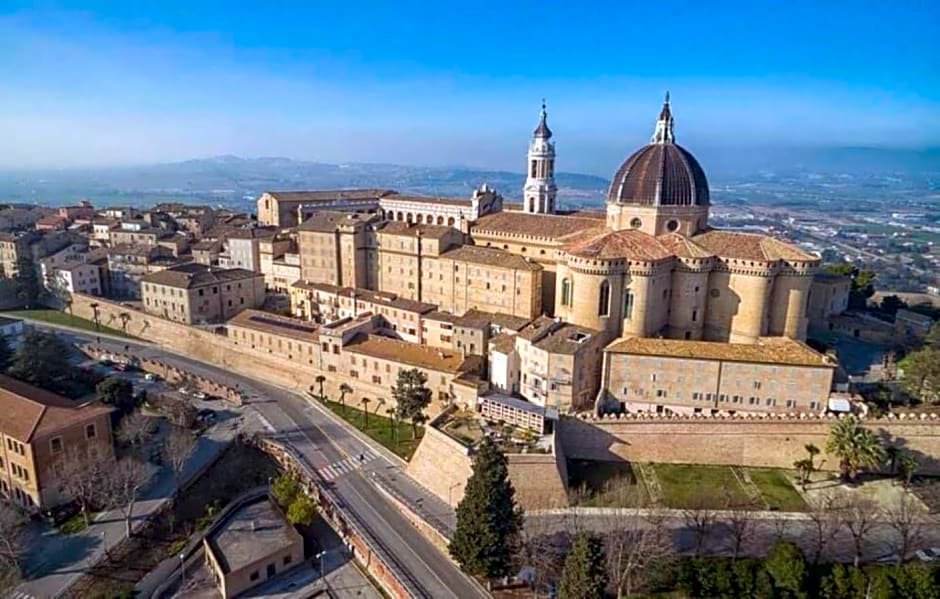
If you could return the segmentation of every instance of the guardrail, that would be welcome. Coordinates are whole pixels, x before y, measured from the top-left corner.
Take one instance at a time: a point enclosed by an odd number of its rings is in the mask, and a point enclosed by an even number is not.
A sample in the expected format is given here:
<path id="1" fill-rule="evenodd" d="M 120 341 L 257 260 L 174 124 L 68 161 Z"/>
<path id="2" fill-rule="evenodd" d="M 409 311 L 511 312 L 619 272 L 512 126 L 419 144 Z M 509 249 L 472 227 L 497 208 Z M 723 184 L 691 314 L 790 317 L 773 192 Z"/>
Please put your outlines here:
<path id="1" fill-rule="evenodd" d="M 396 597 L 418 597 L 433 599 L 396 556 L 394 552 L 378 537 L 369 525 L 353 512 L 346 510 L 342 499 L 337 496 L 317 470 L 308 463 L 303 455 L 286 440 L 281 440 L 276 437 L 257 436 L 254 440 L 258 447 L 270 454 L 284 466 L 293 470 L 303 477 L 313 487 L 322 512 L 353 551 L 353 557 L 383 586 L 385 591 Z M 285 458 L 289 460 L 289 464 L 284 463 Z"/>

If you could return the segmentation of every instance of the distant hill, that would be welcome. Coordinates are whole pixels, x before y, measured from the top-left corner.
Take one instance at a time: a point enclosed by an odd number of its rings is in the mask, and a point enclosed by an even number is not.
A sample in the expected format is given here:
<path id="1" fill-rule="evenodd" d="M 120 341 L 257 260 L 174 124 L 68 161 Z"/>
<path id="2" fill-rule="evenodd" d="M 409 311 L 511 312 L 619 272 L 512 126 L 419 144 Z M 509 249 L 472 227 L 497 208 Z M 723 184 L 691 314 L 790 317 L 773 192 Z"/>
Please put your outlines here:
<path id="1" fill-rule="evenodd" d="M 425 167 L 365 163 L 329 164 L 278 157 L 243 158 L 234 156 L 220 156 L 179 162 L 116 168 L 16 171 L 0 171 L 0 202 L 19 202 L 58 205 L 86 198 L 103 205 L 116 203 L 142 205 L 168 200 L 220 204 L 250 211 L 258 194 L 266 190 L 287 190 L 368 187 L 390 188 L 402 192 L 450 197 L 467 197 L 474 188 L 485 182 L 499 191 L 510 201 L 520 201 L 524 174 L 459 167 Z M 933 198 L 937 193 L 940 176 L 940 148 L 921 151 L 862 148 L 776 148 L 741 150 L 700 148 L 696 153 L 706 170 L 716 204 L 746 202 L 762 204 L 811 203 L 820 195 L 884 200 L 889 204 L 909 198 Z M 601 207 L 608 183 L 604 177 L 574 173 L 557 173 L 560 208 Z"/>

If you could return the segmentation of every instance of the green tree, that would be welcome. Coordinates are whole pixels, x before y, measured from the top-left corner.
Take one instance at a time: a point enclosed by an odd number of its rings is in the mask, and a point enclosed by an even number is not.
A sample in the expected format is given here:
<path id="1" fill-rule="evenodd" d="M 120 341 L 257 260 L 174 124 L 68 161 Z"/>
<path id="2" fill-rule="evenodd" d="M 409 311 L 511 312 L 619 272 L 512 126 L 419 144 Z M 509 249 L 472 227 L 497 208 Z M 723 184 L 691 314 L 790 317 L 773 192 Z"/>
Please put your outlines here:
<path id="1" fill-rule="evenodd" d="M 347 383 L 342 383 L 339 387 L 340 396 L 339 401 L 341 404 L 344 415 L 345 413 L 345 396 L 348 394 L 353 392 L 353 390 Z"/>
<path id="2" fill-rule="evenodd" d="M 765 561 L 765 568 L 772 578 L 776 588 L 784 590 L 798 596 L 802 595 L 807 573 L 807 568 L 804 557 L 798 546 L 791 542 L 781 539 L 777 539 L 772 546 Z"/>
<path id="3" fill-rule="evenodd" d="M 368 406 L 370 402 L 371 404 L 371 399 L 367 397 L 362 397 L 360 402 L 363 407 L 364 415 L 364 428 L 368 430 L 369 422 L 369 413 Z"/>
<path id="4" fill-rule="evenodd" d="M 898 457 L 897 472 L 899 478 L 902 482 L 902 484 L 906 489 L 910 486 L 918 465 L 916 459 L 912 454 L 904 453 Z"/>
<path id="5" fill-rule="evenodd" d="M 456 529 L 449 547 L 450 554 L 469 574 L 490 580 L 509 574 L 523 519 L 522 509 L 516 506 L 514 489 L 508 478 L 507 459 L 488 436 L 480 444 L 474 457 L 472 473 L 466 484 L 465 493 L 456 510 Z"/>
<path id="6" fill-rule="evenodd" d="M 14 354 L 12 349 L 5 336 L 0 333 L 0 374 L 5 373 L 12 363 Z"/>
<path id="7" fill-rule="evenodd" d="M 116 408 L 121 416 L 128 414 L 136 408 L 136 402 L 134 395 L 133 384 L 128 380 L 120 377 L 112 376 L 106 378 L 99 383 L 96 388 L 97 394 L 103 403 L 110 405 Z"/>
<path id="8" fill-rule="evenodd" d="M 900 381 L 902 389 L 911 396 L 919 400 L 929 403 L 940 403 L 940 346 L 925 346 L 908 354 L 902 361 L 900 365 L 903 371 L 903 376 Z"/>
<path id="9" fill-rule="evenodd" d="M 414 439 L 417 434 L 417 428 L 419 421 L 415 420 L 415 416 L 421 414 L 431 402 L 432 391 L 426 387 L 427 376 L 418 369 L 400 370 L 395 385 L 390 389 L 397 405 L 397 415 L 400 420 L 411 420 Z"/>
<path id="10" fill-rule="evenodd" d="M 575 540 L 565 559 L 563 570 L 558 589 L 558 595 L 560 599 L 603 599 L 608 580 L 606 566 L 606 559 L 601 540 L 595 536 L 582 533 Z"/>
<path id="11" fill-rule="evenodd" d="M 14 278 L 17 300 L 27 309 L 35 308 L 39 305 L 44 294 L 45 290 L 39 275 L 38 270 L 32 259 L 24 256 L 19 258 L 17 262 L 17 272 Z"/>
<path id="12" fill-rule="evenodd" d="M 57 335 L 32 329 L 25 334 L 24 339 L 14 354 L 9 371 L 10 376 L 39 387 L 59 393 L 64 393 L 69 390 L 73 372 L 73 368 L 68 359 L 69 353 L 68 347 Z"/>
<path id="13" fill-rule="evenodd" d="M 270 493 L 282 508 L 288 508 L 297 496 L 302 493 L 300 482 L 292 472 L 286 472 L 280 474 L 274 478 L 270 485 Z"/>
<path id="14" fill-rule="evenodd" d="M 324 393 L 324 384 L 327 378 L 323 375 L 317 375 L 315 380 L 318 385 L 319 391 L 318 390 L 319 395 L 318 398 L 321 402 L 324 401 L 325 396 Z"/>
<path id="15" fill-rule="evenodd" d="M 874 284 L 875 275 L 874 271 L 868 270 L 861 270 L 849 263 L 827 264 L 822 270 L 829 273 L 849 276 L 852 280 L 849 298 L 849 309 L 866 309 L 867 301 L 874 293 Z"/>
<path id="16" fill-rule="evenodd" d="M 898 310 L 908 307 L 907 303 L 902 300 L 896 295 L 892 295 L 882 298 L 879 308 L 880 312 L 893 317 L 897 314 Z"/>
<path id="17" fill-rule="evenodd" d="M 890 475 L 894 476 L 896 473 L 897 461 L 901 454 L 900 448 L 892 445 L 885 448 L 885 455 L 888 462 Z"/>
<path id="18" fill-rule="evenodd" d="M 820 449 L 814 444 L 810 443 L 803 446 L 808 455 L 808 458 L 811 472 L 815 470 L 815 465 L 814 460 L 816 456 L 820 453 Z"/>
<path id="19" fill-rule="evenodd" d="M 286 514 L 287 518 L 291 523 L 306 526 L 311 525 L 317 513 L 317 503 L 304 492 L 299 492 L 290 503 Z"/>
<path id="20" fill-rule="evenodd" d="M 873 467 L 884 462 L 884 449 L 871 431 L 861 425 L 860 421 L 854 416 L 847 416 L 832 424 L 826 446 L 828 452 L 839 458 L 841 475 L 844 480 L 855 480 L 861 468 L 866 466 Z"/>
<path id="21" fill-rule="evenodd" d="M 794 462 L 794 467 L 797 471 L 801 487 L 804 492 L 806 491 L 806 486 L 809 481 L 810 476 L 813 470 L 813 465 L 812 460 L 808 458 L 804 458 Z"/>

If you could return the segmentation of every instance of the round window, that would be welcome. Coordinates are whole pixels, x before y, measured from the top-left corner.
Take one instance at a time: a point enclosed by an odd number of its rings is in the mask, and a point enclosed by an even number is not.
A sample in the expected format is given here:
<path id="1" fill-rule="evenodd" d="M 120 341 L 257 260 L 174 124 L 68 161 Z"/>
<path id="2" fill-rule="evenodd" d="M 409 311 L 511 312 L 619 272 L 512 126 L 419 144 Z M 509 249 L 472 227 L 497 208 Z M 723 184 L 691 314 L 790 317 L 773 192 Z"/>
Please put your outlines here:
<path id="1" fill-rule="evenodd" d="M 642 224 L 642 223 L 641 219 L 637 218 L 633 218 L 630 222 L 630 226 L 635 229 L 641 228 Z"/>
<path id="2" fill-rule="evenodd" d="M 667 228 L 670 232 L 675 231 L 679 228 L 679 224 L 677 220 L 669 220 L 667 223 Z"/>

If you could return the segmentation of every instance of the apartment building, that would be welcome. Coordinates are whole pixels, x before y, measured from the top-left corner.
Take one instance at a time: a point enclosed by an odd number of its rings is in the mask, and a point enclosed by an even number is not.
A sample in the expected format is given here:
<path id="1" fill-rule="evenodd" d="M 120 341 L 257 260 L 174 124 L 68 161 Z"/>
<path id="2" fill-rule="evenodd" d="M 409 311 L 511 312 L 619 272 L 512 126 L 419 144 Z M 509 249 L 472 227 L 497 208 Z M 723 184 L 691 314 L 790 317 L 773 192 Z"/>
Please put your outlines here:
<path id="1" fill-rule="evenodd" d="M 195 263 L 187 263 L 144 276 L 141 280 L 143 307 L 146 312 L 188 324 L 212 323 L 227 320 L 241 310 L 260 307 L 264 303 L 265 292 L 263 275 L 242 269 L 223 269 Z"/>
<path id="2" fill-rule="evenodd" d="M 88 460 L 97 462 L 113 459 L 112 434 L 110 422 L 111 408 L 96 401 L 80 403 L 0 374 L 0 454 L 0 495 L 31 511 L 47 510 L 69 500 L 61 489 L 62 464 L 67 459 Z"/>
<path id="3" fill-rule="evenodd" d="M 745 412 L 815 412 L 825 410 L 836 365 L 826 356 L 815 351 L 802 342 L 783 337 L 764 337 L 754 344 L 735 344 L 715 342 L 642 338 L 634 337 L 617 340 L 605 349 L 603 369 L 603 398 L 605 402 L 622 405 L 626 410 L 681 414 Z"/>
<path id="4" fill-rule="evenodd" d="M 234 230 L 226 236 L 226 251 L 219 256 L 219 265 L 225 268 L 240 268 L 256 272 L 262 272 L 261 251 L 261 240 L 270 240 L 276 236 L 278 231 L 276 227 L 251 227 Z"/>
<path id="5" fill-rule="evenodd" d="M 98 296 L 103 295 L 103 282 L 101 278 L 101 270 L 97 265 L 80 261 L 66 261 L 53 266 L 42 265 L 43 276 L 47 286 L 51 289 L 59 290 L 70 293 L 79 293 Z"/>
<path id="6" fill-rule="evenodd" d="M 109 292 L 112 297 L 123 299 L 141 299 L 141 281 L 146 275 L 167 269 L 180 263 L 170 250 L 161 246 L 121 244 L 107 249 L 107 270 L 109 281 Z"/>

